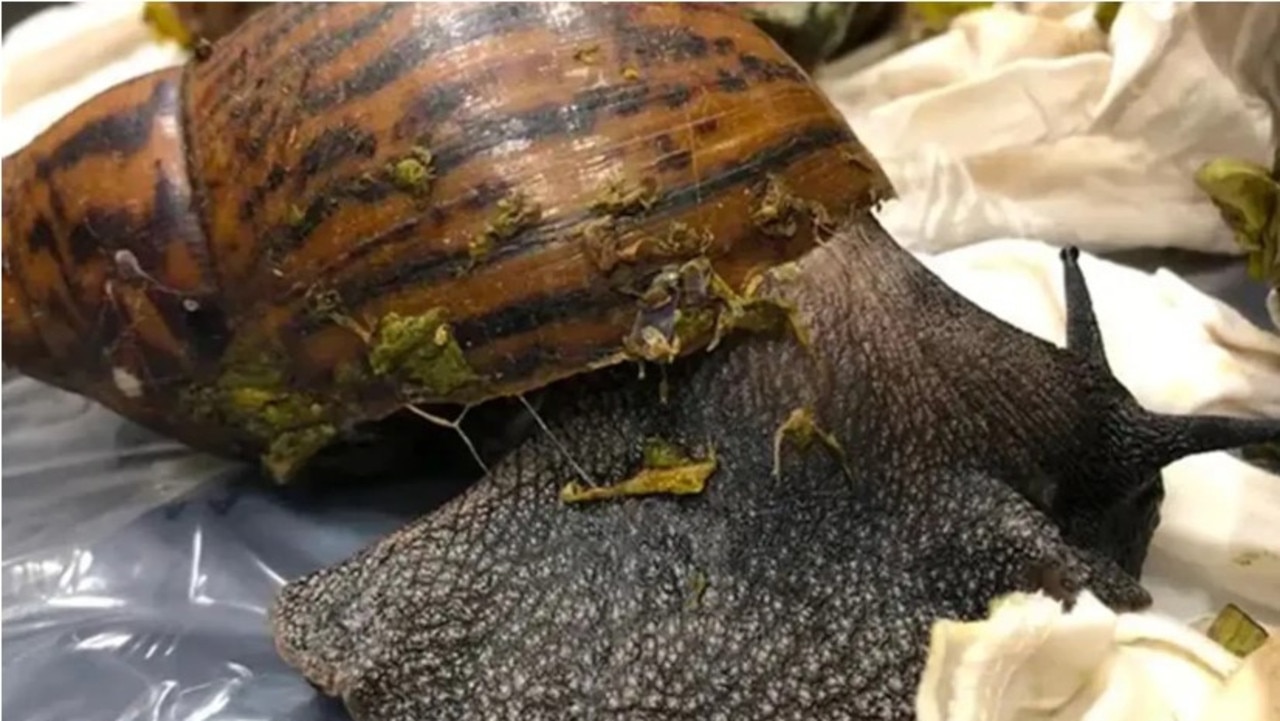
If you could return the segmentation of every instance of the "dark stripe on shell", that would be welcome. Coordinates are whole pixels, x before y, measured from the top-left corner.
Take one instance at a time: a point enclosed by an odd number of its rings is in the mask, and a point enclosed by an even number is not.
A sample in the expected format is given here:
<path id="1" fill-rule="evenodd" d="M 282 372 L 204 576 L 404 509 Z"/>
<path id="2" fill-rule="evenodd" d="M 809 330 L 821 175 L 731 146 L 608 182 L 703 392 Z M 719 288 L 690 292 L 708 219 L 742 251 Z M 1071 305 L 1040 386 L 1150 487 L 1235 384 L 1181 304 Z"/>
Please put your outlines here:
<path id="1" fill-rule="evenodd" d="M 811 154 L 853 140 L 851 131 L 842 125 L 828 124 L 799 131 L 777 144 L 718 170 L 708 169 L 701 181 L 662 193 L 649 213 L 649 217 L 659 219 L 686 211 L 700 202 L 706 202 L 715 195 L 772 171 L 777 171 Z M 417 284 L 427 283 L 461 272 L 472 261 L 465 249 L 424 256 L 362 275 L 360 279 L 343 284 L 337 289 L 350 308 L 357 308 L 369 301 Z M 552 241 L 569 238 L 572 229 L 591 218 L 590 213 L 524 228 L 490 252 L 487 260 L 495 261 L 539 250 Z"/>
<path id="2" fill-rule="evenodd" d="M 250 60 L 260 61 L 278 48 L 285 37 L 308 21 L 325 7 L 327 3 L 274 3 L 272 7 L 264 10 L 254 18 L 251 25 L 246 24 L 233 33 L 236 39 L 251 38 L 253 42 L 247 48 L 241 40 L 239 52 L 215 70 L 203 70 L 212 73 L 216 79 L 213 84 L 222 91 L 209 98 L 210 104 L 204 110 L 210 113 L 218 113 L 228 104 L 238 100 L 249 79 L 248 68 Z M 315 50 L 305 50 L 310 45 L 324 45 L 329 28 L 325 27 L 319 39 L 293 47 L 295 53 L 305 52 L 314 56 Z M 206 68 L 217 64 L 225 55 L 224 49 L 229 49 L 232 42 L 225 38 L 218 41 L 214 62 L 204 64 Z M 249 33 L 249 29 L 262 28 L 259 37 L 253 38 Z"/>
<path id="3" fill-rule="evenodd" d="M 374 93 L 395 82 L 433 57 L 482 39 L 487 39 L 522 30 L 543 26 L 547 11 L 547 7 L 534 3 L 495 3 L 477 5 L 469 12 L 437 22 L 430 26 L 414 28 L 411 35 L 392 44 L 374 59 L 360 68 L 351 76 L 334 85 L 304 92 L 299 100 L 299 106 L 306 114 L 316 114 Z"/>
<path id="4" fill-rule="evenodd" d="M 73 226 L 68 234 L 68 242 L 74 265 L 82 265 L 105 250 L 113 250 L 122 246 L 122 239 L 126 239 L 138 231 L 137 224 L 128 210 L 121 208 L 104 208 L 92 207 L 85 209 L 81 219 Z M 148 266 L 155 260 L 152 256 L 145 262 L 139 257 L 139 263 Z"/>
<path id="5" fill-rule="evenodd" d="M 602 318 L 618 308 L 636 303 L 634 298 L 616 292 L 606 283 L 602 282 L 592 287 L 556 292 L 523 299 L 518 304 L 502 307 L 485 314 L 456 320 L 451 325 L 455 337 L 463 348 L 483 345 L 496 339 L 519 335 L 564 321 Z"/>
<path id="6" fill-rule="evenodd" d="M 400 119 L 392 129 L 392 139 L 397 140 L 419 136 L 450 117 L 465 104 L 467 98 L 475 96 L 475 82 L 468 79 L 464 80 L 442 82 L 434 85 L 423 92 L 411 102 Z"/>
<path id="7" fill-rule="evenodd" d="M 346 123 L 337 127 L 327 128 L 309 143 L 303 152 L 300 164 L 301 175 L 297 176 L 300 185 L 313 176 L 330 169 L 345 160 L 352 158 L 371 158 L 376 154 L 378 145 L 376 137 L 370 132 L 350 123 Z M 273 181 L 270 176 L 267 181 L 269 186 Z"/>
<path id="8" fill-rule="evenodd" d="M 166 79 L 156 81 L 151 95 L 147 101 L 89 122 L 64 141 L 47 156 L 37 161 L 36 172 L 39 179 L 47 181 L 52 174 L 76 165 L 85 159 L 96 155 L 131 156 L 146 146 L 150 138 L 155 117 L 160 114 L 177 114 L 181 94 L 176 82 Z"/>
<path id="9" fill-rule="evenodd" d="M 59 256 L 57 245 L 56 236 L 48 219 L 40 214 L 32 224 L 27 234 L 26 239 L 29 251 L 33 255 L 42 252 L 47 252 L 57 257 Z"/>
<path id="10" fill-rule="evenodd" d="M 735 74 L 725 69 L 720 69 L 717 74 L 717 80 L 716 84 L 719 89 L 727 93 L 738 93 L 745 92 L 750 89 L 749 83 L 743 76 Z"/>
<path id="11" fill-rule="evenodd" d="M 794 64 L 784 61 L 764 59 L 748 53 L 739 54 L 740 64 L 745 75 L 752 80 L 766 82 L 781 80 L 799 83 L 809 82 L 808 76 Z"/>
<path id="12" fill-rule="evenodd" d="M 616 25 L 619 49 L 624 59 L 645 68 L 660 64 L 697 60 L 708 56 L 712 42 L 687 27 L 644 24 L 638 24 L 625 19 Z"/>

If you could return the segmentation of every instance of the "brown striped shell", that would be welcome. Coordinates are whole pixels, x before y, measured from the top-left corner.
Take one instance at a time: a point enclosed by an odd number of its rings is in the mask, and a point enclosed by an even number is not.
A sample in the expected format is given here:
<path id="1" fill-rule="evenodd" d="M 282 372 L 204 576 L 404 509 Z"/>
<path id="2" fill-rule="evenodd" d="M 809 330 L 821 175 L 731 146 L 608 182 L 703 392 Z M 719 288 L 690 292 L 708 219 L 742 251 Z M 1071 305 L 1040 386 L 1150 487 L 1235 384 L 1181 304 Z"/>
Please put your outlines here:
<path id="1" fill-rule="evenodd" d="M 39 379 L 96 399 L 120 414 L 206 451 L 264 459 L 281 480 L 356 422 L 384 417 L 411 402 L 473 403 L 526 391 L 585 370 L 635 359 L 664 360 L 707 346 L 715 334 L 702 312 L 747 287 L 751 278 L 812 248 L 823 223 L 864 208 L 892 192 L 881 171 L 825 97 L 769 38 L 733 8 L 702 4 L 281 4 L 262 11 L 217 43 L 207 58 L 127 82 L 87 102 L 4 163 L 4 350 L 7 363 Z"/>

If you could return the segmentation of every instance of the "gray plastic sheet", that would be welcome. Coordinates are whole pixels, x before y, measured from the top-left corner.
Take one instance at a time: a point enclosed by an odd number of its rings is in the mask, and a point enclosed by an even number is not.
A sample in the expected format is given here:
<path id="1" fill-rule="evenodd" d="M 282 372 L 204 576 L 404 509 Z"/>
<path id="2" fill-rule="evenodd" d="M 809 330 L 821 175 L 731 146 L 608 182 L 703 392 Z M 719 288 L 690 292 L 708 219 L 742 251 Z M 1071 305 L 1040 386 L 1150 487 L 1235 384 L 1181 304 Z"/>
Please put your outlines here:
<path id="1" fill-rule="evenodd" d="M 277 489 L 241 466 L 204 458 L 142 429 L 89 402 L 28 379 L 6 374 L 3 390 L 4 516 L 3 609 L 3 718 L 13 721 L 221 721 L 260 719 L 347 719 L 340 703 L 322 696 L 276 656 L 265 621 L 268 604 L 285 580 L 345 558 L 379 536 L 442 503 L 460 484 L 394 478 L 339 487 Z"/>

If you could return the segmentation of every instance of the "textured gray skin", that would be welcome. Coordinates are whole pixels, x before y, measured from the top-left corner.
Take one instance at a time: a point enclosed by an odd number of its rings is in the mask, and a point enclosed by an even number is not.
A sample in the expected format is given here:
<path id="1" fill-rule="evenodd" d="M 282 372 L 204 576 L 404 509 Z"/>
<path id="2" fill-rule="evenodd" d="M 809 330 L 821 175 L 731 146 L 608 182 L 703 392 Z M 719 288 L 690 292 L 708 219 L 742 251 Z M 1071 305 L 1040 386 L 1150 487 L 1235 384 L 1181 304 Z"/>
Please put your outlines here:
<path id="1" fill-rule="evenodd" d="M 932 620 L 981 617 L 993 596 L 1040 587 L 1065 598 L 1086 584 L 1117 609 L 1150 603 L 1136 579 L 1158 514 L 1161 466 L 1186 452 L 1276 432 L 1276 427 L 1221 425 L 1196 429 L 1143 412 L 1108 372 L 1074 256 L 1065 256 L 1070 308 L 1068 350 L 1017 331 L 966 302 L 903 251 L 868 217 L 803 260 L 801 279 L 773 289 L 798 303 L 813 339 L 811 354 L 789 337 L 746 336 L 670 369 L 670 404 L 659 403 L 657 373 L 637 382 L 634 367 L 602 372 L 549 388 L 543 418 L 596 482 L 615 483 L 638 470 L 643 438 L 656 436 L 691 447 L 712 443 L 721 465 L 700 496 L 639 498 L 564 506 L 557 492 L 576 472 L 544 434 L 528 441 L 464 496 L 341 564 L 287 584 L 272 613 L 279 652 L 324 691 L 341 696 L 359 721 L 425 719 L 909 719 Z M 852 479 L 820 444 L 804 453 L 785 445 L 781 477 L 773 476 L 772 434 L 793 409 L 806 405 L 845 448 Z"/>

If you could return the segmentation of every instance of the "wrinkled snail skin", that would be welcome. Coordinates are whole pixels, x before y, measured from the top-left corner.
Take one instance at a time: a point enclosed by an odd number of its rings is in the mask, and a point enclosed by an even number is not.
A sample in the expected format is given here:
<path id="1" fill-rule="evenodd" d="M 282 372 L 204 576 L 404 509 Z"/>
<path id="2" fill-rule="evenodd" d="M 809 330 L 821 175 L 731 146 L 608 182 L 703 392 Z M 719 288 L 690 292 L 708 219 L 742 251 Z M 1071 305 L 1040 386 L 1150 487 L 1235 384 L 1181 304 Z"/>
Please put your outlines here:
<path id="1" fill-rule="evenodd" d="M 774 178 L 796 199 L 837 219 L 891 193 L 884 175 L 825 97 L 769 38 L 733 9 L 712 4 L 366 3 L 283 3 L 256 13 L 186 65 L 138 78 L 90 100 L 4 163 L 5 360 L 22 372 L 93 398 L 140 423 L 212 452 L 244 458 L 267 456 L 270 472 L 287 478 L 317 449 L 361 422 L 382 418 L 411 402 L 469 403 L 535 389 L 561 378 L 628 359 L 623 342 L 637 319 L 637 288 L 666 265 L 704 256 L 734 289 L 762 270 L 795 259 L 816 242 L 812 222 L 765 234 L 751 218 Z M 454 366 L 413 377 L 374 366 L 380 329 L 393 318 L 434 319 Z"/>
<path id="2" fill-rule="evenodd" d="M 656 373 L 639 382 L 625 366 L 567 380 L 546 390 L 543 414 L 552 435 L 539 434 L 505 458 L 490 476 L 454 501 L 341 563 L 286 584 L 270 613 L 279 652 L 321 689 L 342 698 L 357 721 L 424 719 L 909 719 L 933 619 L 982 619 L 989 600 L 1014 590 L 1043 590 L 1067 600 L 1086 585 L 1114 609 L 1142 608 L 1151 601 L 1137 578 L 1159 511 L 1161 467 L 1181 455 L 1280 436 L 1277 422 L 1154 415 L 1140 408 L 1109 372 L 1074 254 L 1064 254 L 1070 325 L 1066 349 L 1041 341 L 992 317 L 950 290 L 864 215 L 800 261 L 798 278 L 771 282 L 768 291 L 795 301 L 811 342 L 776 336 L 739 335 L 710 353 L 683 359 L 668 370 L 665 405 Z M 701 494 L 565 504 L 557 491 L 578 476 L 556 439 L 595 482 L 606 485 L 636 473 L 644 439 L 656 437 L 689 449 L 714 448 L 717 466 Z M 784 443 L 775 459 L 774 435 L 796 408 L 808 408 L 840 449 Z"/>

